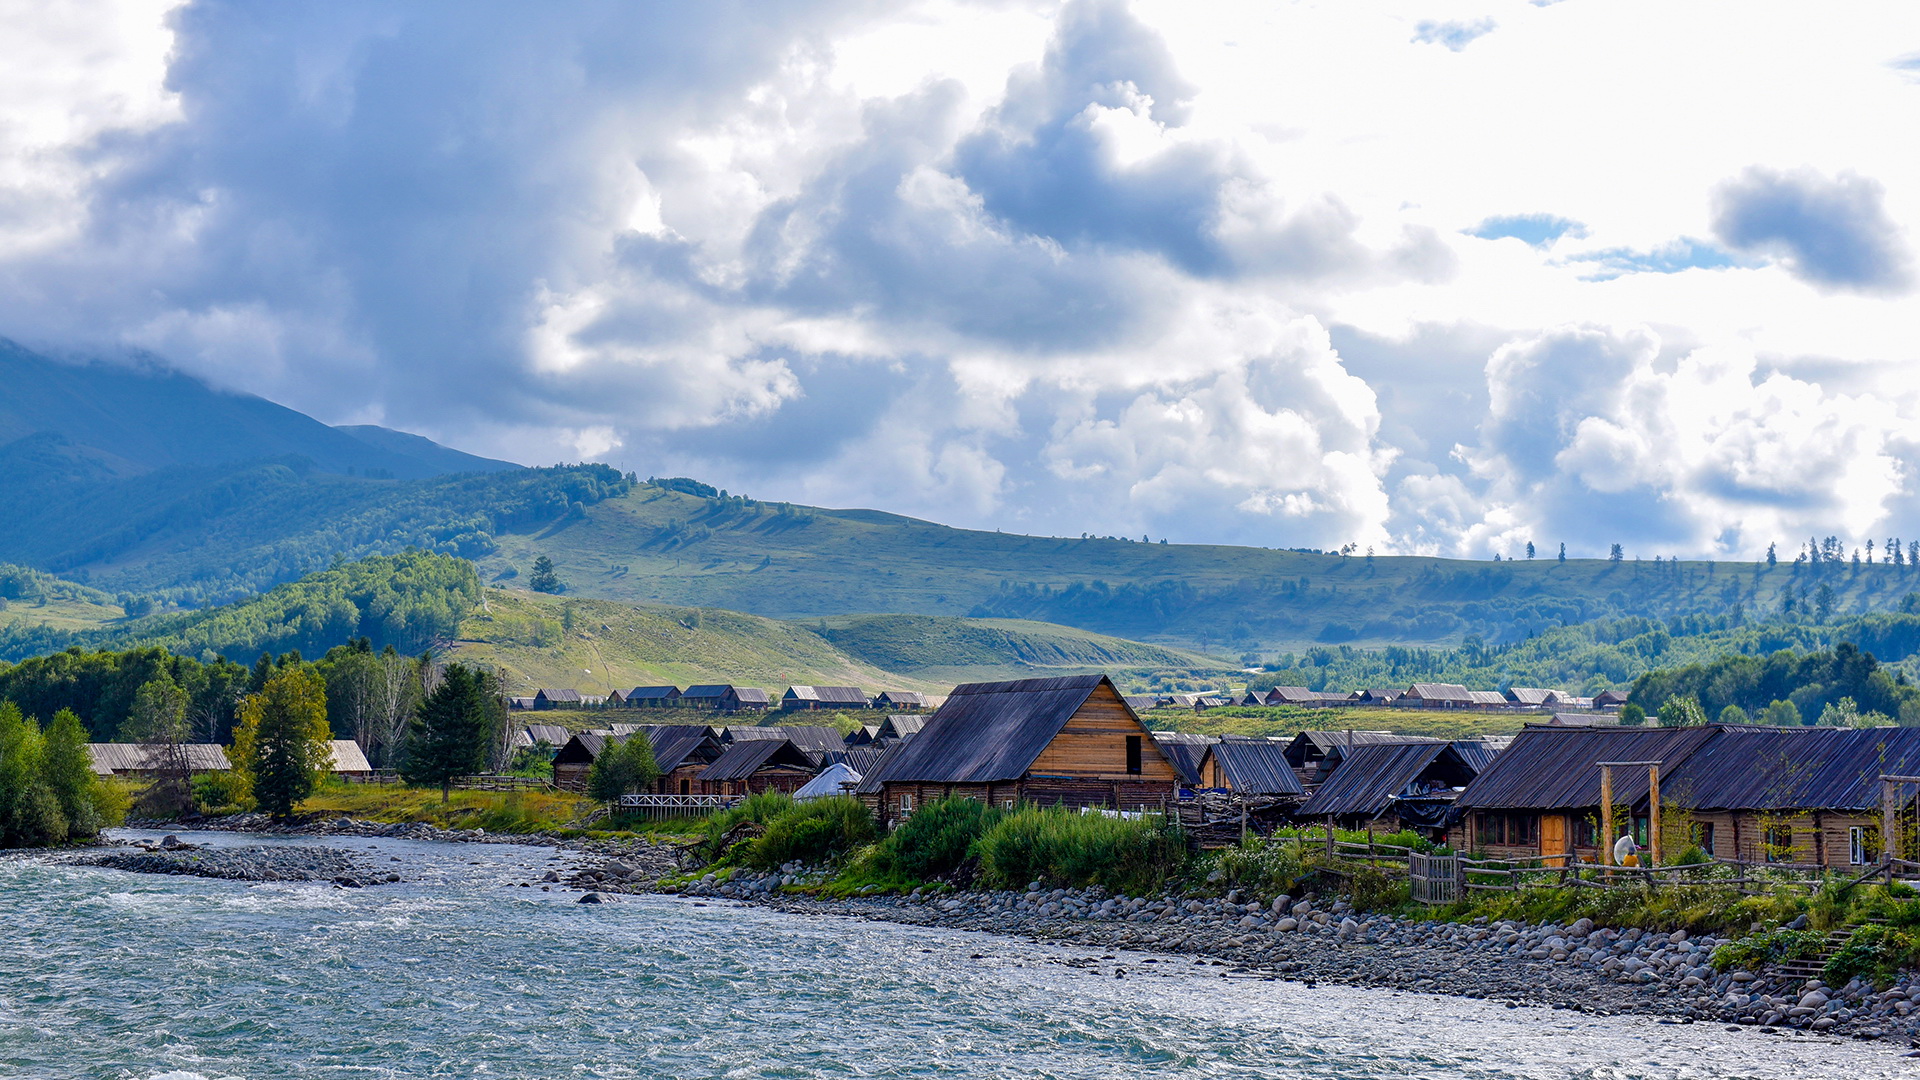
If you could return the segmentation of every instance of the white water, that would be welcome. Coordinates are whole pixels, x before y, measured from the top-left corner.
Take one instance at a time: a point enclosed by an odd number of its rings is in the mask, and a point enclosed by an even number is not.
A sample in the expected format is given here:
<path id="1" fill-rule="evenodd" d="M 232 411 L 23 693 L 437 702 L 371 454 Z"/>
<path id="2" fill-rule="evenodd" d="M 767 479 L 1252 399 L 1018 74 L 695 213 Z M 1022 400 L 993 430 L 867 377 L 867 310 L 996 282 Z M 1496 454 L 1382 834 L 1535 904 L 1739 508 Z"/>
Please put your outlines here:
<path id="1" fill-rule="evenodd" d="M 1213 966 L 1026 943 L 998 937 L 645 897 L 581 906 L 574 894 L 514 887 L 558 863 L 547 849 L 344 839 L 319 843 L 359 850 L 410 881 L 360 890 L 148 876 L 64 865 L 43 856 L 0 860 L 0 908 L 9 936 L 0 956 L 0 1076 L 117 1078 L 642 1077 L 1273 1077 L 1351 1080 L 1438 1078 L 1879 1078 L 1920 1074 L 1901 1048 L 1567 1013 L 1423 995 L 1226 978 Z M 258 838 L 205 834 L 206 843 L 260 843 Z"/>

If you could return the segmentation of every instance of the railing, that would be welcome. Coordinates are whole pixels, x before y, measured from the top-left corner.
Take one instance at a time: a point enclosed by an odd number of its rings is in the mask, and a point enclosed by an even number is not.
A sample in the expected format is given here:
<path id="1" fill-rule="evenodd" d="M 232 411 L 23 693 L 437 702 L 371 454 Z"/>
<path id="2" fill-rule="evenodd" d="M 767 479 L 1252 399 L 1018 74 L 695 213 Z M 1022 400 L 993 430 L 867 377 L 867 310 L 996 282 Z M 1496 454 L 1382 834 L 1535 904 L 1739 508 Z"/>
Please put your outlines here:
<path id="1" fill-rule="evenodd" d="M 1462 879 L 1460 858 L 1456 856 L 1427 855 L 1410 851 L 1407 857 L 1412 900 L 1433 905 L 1457 903 L 1461 896 Z"/>
<path id="2" fill-rule="evenodd" d="M 728 808 L 739 801 L 739 797 L 718 795 L 630 794 L 619 798 L 619 807 L 623 812 L 656 818 L 668 818 L 705 816 Z"/>

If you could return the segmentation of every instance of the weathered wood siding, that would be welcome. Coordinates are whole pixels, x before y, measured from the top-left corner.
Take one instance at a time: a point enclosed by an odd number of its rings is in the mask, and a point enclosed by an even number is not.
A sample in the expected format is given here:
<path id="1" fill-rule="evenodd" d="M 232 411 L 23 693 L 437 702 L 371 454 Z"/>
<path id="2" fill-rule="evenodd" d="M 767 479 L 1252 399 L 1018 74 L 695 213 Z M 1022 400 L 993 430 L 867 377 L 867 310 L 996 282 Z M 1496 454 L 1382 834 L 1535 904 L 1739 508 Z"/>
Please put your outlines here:
<path id="1" fill-rule="evenodd" d="M 1177 772 L 1154 743 L 1149 732 L 1133 715 L 1116 692 L 1103 685 L 1078 709 L 1030 768 L 1029 776 L 1063 776 L 1077 779 L 1144 780 L 1170 785 L 1178 784 Z M 1141 738 L 1141 773 L 1127 773 L 1127 737 Z"/>

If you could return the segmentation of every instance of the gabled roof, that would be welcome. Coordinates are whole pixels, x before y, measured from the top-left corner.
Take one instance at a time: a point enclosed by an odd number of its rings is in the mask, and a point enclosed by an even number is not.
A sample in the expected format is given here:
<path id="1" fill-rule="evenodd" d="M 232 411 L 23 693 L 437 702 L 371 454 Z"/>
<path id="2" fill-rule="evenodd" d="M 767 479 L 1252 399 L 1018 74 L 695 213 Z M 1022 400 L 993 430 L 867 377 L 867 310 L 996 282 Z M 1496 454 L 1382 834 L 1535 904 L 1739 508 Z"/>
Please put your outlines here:
<path id="1" fill-rule="evenodd" d="M 1395 800 L 1426 773 L 1449 788 L 1469 783 L 1479 771 L 1452 743 L 1422 743 L 1376 744 L 1349 749 L 1340 765 L 1320 785 L 1298 812 L 1301 817 L 1374 817 L 1386 811 Z"/>
<path id="2" fill-rule="evenodd" d="M 735 688 L 730 684 L 701 684 L 688 687 L 680 696 L 685 699 L 718 700 L 723 698 Z"/>
<path id="3" fill-rule="evenodd" d="M 792 685 L 783 695 L 783 700 L 790 699 L 800 702 L 824 704 L 846 705 L 863 708 L 868 706 L 869 700 L 864 691 L 857 687 L 839 686 L 816 686 Z"/>
<path id="4" fill-rule="evenodd" d="M 1662 776 L 1667 776 L 1718 734 L 1715 726 L 1682 728 L 1556 727 L 1528 725 L 1461 794 L 1455 805 L 1464 809 L 1579 810 L 1600 806 L 1601 761 L 1660 761 Z M 1648 776 L 1645 768 L 1615 768 L 1613 798 L 1616 804 L 1639 806 L 1648 794 Z"/>
<path id="5" fill-rule="evenodd" d="M 1596 693 L 1591 702 L 1597 706 L 1622 705 L 1628 701 L 1628 693 L 1613 689 L 1608 689 Z"/>
<path id="6" fill-rule="evenodd" d="M 978 783 L 1020 779 L 1080 707 L 1102 686 L 1112 692 L 1112 684 L 1103 674 L 967 684 L 955 688 L 941 708 L 931 715 L 920 733 L 900 746 L 879 769 L 883 781 Z"/>
<path id="7" fill-rule="evenodd" d="M 838 729 L 830 726 L 816 725 L 792 725 L 782 729 L 788 739 L 801 749 L 815 753 L 832 750 L 841 750 L 845 748 L 845 738 Z"/>
<path id="8" fill-rule="evenodd" d="M 1294 686 L 1276 686 L 1267 692 L 1266 701 L 1271 704 L 1317 704 L 1323 700 L 1323 695 L 1306 687 Z"/>
<path id="9" fill-rule="evenodd" d="M 1432 683 L 1415 683 L 1401 696 L 1433 701 L 1445 701 L 1466 704 L 1472 701 L 1470 693 L 1466 687 L 1458 684 Z"/>
<path id="10" fill-rule="evenodd" d="M 560 747 L 553 760 L 554 765 L 577 764 L 589 764 L 597 759 L 604 751 L 609 742 L 617 744 L 625 737 L 615 737 L 611 732 L 588 731 L 576 734 Z"/>
<path id="11" fill-rule="evenodd" d="M 819 755 L 822 767 L 844 762 L 864 777 L 875 768 L 887 752 L 886 748 L 878 745 L 868 745 L 837 750 L 825 751 Z"/>
<path id="12" fill-rule="evenodd" d="M 1396 700 L 1403 695 L 1403 691 L 1397 688 L 1373 688 L 1356 692 L 1358 699 L 1370 701 L 1383 701 L 1390 702 Z"/>
<path id="13" fill-rule="evenodd" d="M 93 772 L 103 775 L 125 771 L 154 771 L 167 766 L 165 744 L 91 743 L 87 747 Z M 191 771 L 224 771 L 232 768 L 223 748 L 217 744 L 181 744 L 185 763 Z"/>
<path id="14" fill-rule="evenodd" d="M 771 740 L 783 740 L 787 738 L 787 729 L 781 726 L 739 725 L 730 725 L 723 729 L 728 742 Z"/>
<path id="15" fill-rule="evenodd" d="M 1286 757 L 1288 743 L 1275 740 L 1227 737 L 1204 750 L 1219 763 L 1229 787 L 1235 792 L 1245 794 L 1298 795 L 1305 793 Z"/>
<path id="16" fill-rule="evenodd" d="M 752 687 L 733 687 L 733 694 L 736 700 L 743 704 L 754 704 L 765 705 L 771 703 L 771 696 L 766 690 Z"/>
<path id="17" fill-rule="evenodd" d="M 1509 704 L 1507 697 L 1499 692 L 1491 691 L 1469 690 L 1468 695 L 1473 704 L 1497 706 L 1504 706 Z"/>
<path id="18" fill-rule="evenodd" d="M 916 734 L 923 730 L 928 720 L 927 715 L 901 714 L 899 715 L 889 715 L 880 726 L 879 738 L 905 738 Z"/>
<path id="19" fill-rule="evenodd" d="M 1507 692 L 1507 698 L 1517 704 L 1527 706 L 1544 706 L 1556 703 L 1559 698 L 1559 692 L 1550 689 L 1523 687 L 1511 687 Z"/>
<path id="20" fill-rule="evenodd" d="M 1663 801 L 1696 810 L 1879 810 L 1879 775 L 1915 775 L 1920 766 L 1920 729 L 1887 727 L 1863 729 L 1727 727 L 1661 781 Z"/>
<path id="21" fill-rule="evenodd" d="M 582 696 L 578 690 L 567 688 L 543 688 L 536 691 L 535 698 L 542 698 L 551 702 L 564 702 L 577 703 L 582 701 Z"/>
<path id="22" fill-rule="evenodd" d="M 926 707 L 929 702 L 928 696 L 923 692 L 911 691 L 883 691 L 876 697 L 876 701 L 898 706 L 919 707 Z"/>
<path id="23" fill-rule="evenodd" d="M 668 685 L 658 686 L 636 686 L 625 694 L 625 700 L 630 703 L 636 701 L 668 700 L 679 697 L 681 693 L 677 686 Z"/>
<path id="24" fill-rule="evenodd" d="M 529 745 L 543 741 L 555 747 L 563 746 L 571 738 L 571 734 L 564 726 L 549 724 L 527 724 L 524 729 L 528 737 Z"/>
<path id="25" fill-rule="evenodd" d="M 1136 713 L 1143 712 L 1160 706 L 1161 702 L 1167 699 L 1157 695 L 1127 695 L 1122 698 L 1130 708 L 1134 709 Z"/>
<path id="26" fill-rule="evenodd" d="M 762 769 L 774 767 L 794 769 L 812 773 L 815 764 L 803 751 L 785 739 L 740 740 L 726 749 L 717 759 L 698 775 L 700 781 L 732 781 L 745 780 Z"/>
<path id="27" fill-rule="evenodd" d="M 337 773 L 363 773 L 372 771 L 372 767 L 356 741 L 350 740 L 330 740 L 330 754 L 329 771 Z"/>
<path id="28" fill-rule="evenodd" d="M 663 775 L 686 765 L 714 761 L 723 753 L 723 746 L 704 729 L 683 730 L 684 725 L 647 732 L 657 767 Z"/>

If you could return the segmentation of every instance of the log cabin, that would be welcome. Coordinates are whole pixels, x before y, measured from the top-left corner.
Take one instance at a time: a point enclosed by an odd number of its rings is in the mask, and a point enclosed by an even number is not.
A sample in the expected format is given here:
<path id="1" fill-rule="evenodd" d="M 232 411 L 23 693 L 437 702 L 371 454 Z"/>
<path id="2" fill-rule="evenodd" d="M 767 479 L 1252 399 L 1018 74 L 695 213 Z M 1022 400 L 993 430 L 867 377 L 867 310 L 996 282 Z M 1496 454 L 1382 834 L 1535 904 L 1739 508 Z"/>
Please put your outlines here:
<path id="1" fill-rule="evenodd" d="M 1271 739 L 1227 736 L 1203 748 L 1198 767 L 1198 787 L 1226 791 L 1248 796 L 1303 796 L 1305 792 L 1287 758 L 1288 742 Z"/>
<path id="2" fill-rule="evenodd" d="M 819 772 L 818 761 L 788 739 L 749 739 L 735 742 L 694 777 L 702 788 L 700 794 L 741 796 L 770 791 L 795 792 Z"/>
<path id="3" fill-rule="evenodd" d="M 898 822 L 929 800 L 955 795 L 1006 807 L 1021 803 L 1127 809 L 1161 809 L 1177 798 L 1179 778 L 1174 766 L 1106 676 L 1073 676 L 957 686 L 916 737 L 896 744 L 860 789 L 875 796 L 882 825 Z"/>
<path id="4" fill-rule="evenodd" d="M 1301 820 L 1311 822 L 1331 821 L 1345 829 L 1381 828 L 1389 832 L 1411 827 L 1430 830 L 1443 825 L 1459 789 L 1469 785 L 1493 756 L 1477 743 L 1478 752 L 1466 744 L 1437 742 L 1362 745 L 1342 751 L 1331 772 L 1296 814 Z"/>

